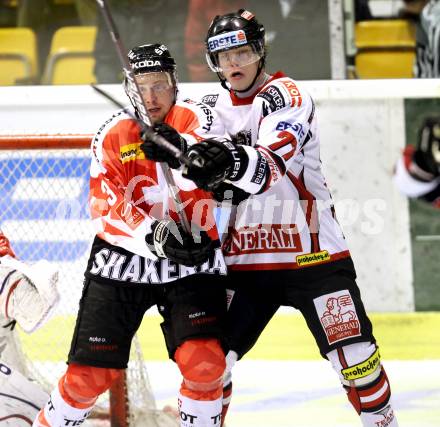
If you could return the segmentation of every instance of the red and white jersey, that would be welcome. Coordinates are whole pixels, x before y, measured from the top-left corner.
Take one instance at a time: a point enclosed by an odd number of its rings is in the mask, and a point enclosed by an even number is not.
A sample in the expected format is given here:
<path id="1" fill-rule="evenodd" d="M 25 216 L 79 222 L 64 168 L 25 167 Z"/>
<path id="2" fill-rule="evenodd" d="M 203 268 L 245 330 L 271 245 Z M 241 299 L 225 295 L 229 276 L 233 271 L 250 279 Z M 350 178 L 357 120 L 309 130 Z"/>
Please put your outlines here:
<path id="1" fill-rule="evenodd" d="M 151 232 L 151 223 L 169 216 L 178 222 L 177 208 L 169 194 L 168 186 L 159 164 L 145 158 L 144 152 L 140 148 L 141 142 L 138 123 L 131 119 L 125 110 L 121 110 L 106 121 L 93 138 L 89 202 L 92 217 L 98 237 L 112 245 L 120 247 L 132 253 L 151 260 L 158 259 L 147 247 L 145 240 L 146 234 Z M 209 137 L 225 137 L 225 129 L 218 117 L 208 106 L 188 100 L 177 101 L 163 121 L 173 127 L 191 144 Z M 183 178 L 179 170 L 171 170 L 183 204 L 188 220 L 202 226 L 214 240 L 219 238 L 212 211 L 214 204 L 210 194 L 197 188 L 192 181 Z M 157 270 L 170 267 L 157 265 Z M 169 260 L 160 260 L 156 263 L 167 263 Z M 159 283 L 173 280 L 169 277 Z M 217 255 L 221 258 L 220 249 Z"/>
<path id="2" fill-rule="evenodd" d="M 15 257 L 15 254 L 12 248 L 8 239 L 4 234 L 0 228 L 0 257 L 7 256 Z"/>
<path id="3" fill-rule="evenodd" d="M 321 170 L 320 145 L 315 106 L 311 96 L 295 81 L 281 73 L 276 73 L 253 96 L 241 98 L 220 88 L 219 93 L 205 95 L 202 100 L 215 108 L 230 135 L 238 139 L 238 143 L 243 144 L 249 158 L 249 163 L 244 174 L 234 185 L 252 194 L 248 200 L 241 203 L 230 225 L 228 236 L 223 245 L 224 254 L 229 268 L 236 270 L 263 270 L 300 269 L 351 257 L 345 239 L 336 218 L 331 196 Z"/>
<path id="4" fill-rule="evenodd" d="M 402 156 L 397 162 L 394 175 L 394 181 L 399 190 L 405 195 L 411 198 L 419 198 L 431 203 L 436 207 L 440 209 L 440 178 L 436 178 L 426 181 L 415 178 L 415 175 L 426 172 L 420 170 L 413 161 L 413 157 L 416 150 L 414 146 L 408 145 L 405 149 Z"/>

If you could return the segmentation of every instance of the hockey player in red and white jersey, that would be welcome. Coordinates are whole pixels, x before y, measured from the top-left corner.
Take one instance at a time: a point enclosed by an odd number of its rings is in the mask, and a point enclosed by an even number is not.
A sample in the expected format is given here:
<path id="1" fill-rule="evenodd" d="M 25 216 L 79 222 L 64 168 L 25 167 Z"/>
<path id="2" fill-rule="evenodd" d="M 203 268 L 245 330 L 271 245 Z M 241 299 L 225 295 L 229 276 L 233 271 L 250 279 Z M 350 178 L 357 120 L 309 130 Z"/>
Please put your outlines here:
<path id="1" fill-rule="evenodd" d="M 39 384 L 28 379 L 24 358 L 19 345 L 15 326 L 16 322 L 26 333 L 31 333 L 42 326 L 56 305 L 59 296 L 57 290 L 58 272 L 54 266 L 45 261 L 39 261 L 32 265 L 28 265 L 18 260 L 15 255 L 6 236 L 0 231 L 0 391 L 0 424 L 5 427 L 16 427 L 23 424 L 30 425 L 40 406 L 44 404 L 48 396 Z"/>
<path id="2" fill-rule="evenodd" d="M 416 147 L 409 145 L 406 147 L 402 156 L 397 163 L 394 176 L 394 180 L 397 186 L 402 193 L 411 198 L 417 198 L 432 204 L 435 207 L 440 208 L 440 116 L 432 116 L 425 119 L 420 129 Z"/>
<path id="3" fill-rule="evenodd" d="M 391 392 L 388 380 L 381 363 L 378 348 L 355 280 L 356 274 L 343 233 L 337 221 L 331 196 L 321 169 L 319 132 L 314 101 L 300 83 L 279 72 L 271 75 L 265 72 L 266 52 L 263 27 L 250 12 L 242 9 L 237 12 L 215 17 L 210 26 L 206 40 L 208 64 L 217 74 L 224 89 L 206 94 L 202 100 L 216 108 L 234 142 L 205 141 L 190 148 L 187 156 L 197 156 L 203 167 L 191 166 L 183 173 L 201 188 L 212 191 L 215 197 L 225 205 L 228 200 L 236 204 L 243 200 L 233 212 L 228 233 L 223 248 L 229 271 L 228 284 L 235 291 L 228 312 L 230 352 L 227 357 L 228 369 L 252 347 L 261 332 L 280 305 L 293 306 L 301 311 L 318 345 L 321 354 L 331 362 L 364 426 L 398 426 L 390 400 Z"/>
<path id="4" fill-rule="evenodd" d="M 209 193 L 197 188 L 193 182 L 182 177 L 179 163 L 174 156 L 158 148 L 143 132 L 137 121 L 124 110 L 115 114 L 103 124 L 93 139 L 90 187 L 90 203 L 92 218 L 97 231 L 86 270 L 83 293 L 68 359 L 69 367 L 32 425 L 40 427 L 80 425 L 90 412 L 96 401 L 122 373 L 127 366 L 132 338 L 139 326 L 146 310 L 156 304 L 163 318 L 162 329 L 170 357 L 175 361 L 183 378 L 178 399 L 181 427 L 215 427 L 220 425 L 222 401 L 222 379 L 225 367 L 225 356 L 222 343 L 226 304 L 224 280 L 226 269 L 212 212 L 214 204 Z M 155 131 L 182 151 L 206 138 L 225 138 L 224 126 L 209 106 L 178 97 L 176 65 L 166 46 L 157 43 L 132 48 L 128 57 Z M 168 163 L 184 206 L 175 206 L 159 162 Z M 183 208 L 191 224 L 191 233 L 184 230 L 176 213 Z"/>

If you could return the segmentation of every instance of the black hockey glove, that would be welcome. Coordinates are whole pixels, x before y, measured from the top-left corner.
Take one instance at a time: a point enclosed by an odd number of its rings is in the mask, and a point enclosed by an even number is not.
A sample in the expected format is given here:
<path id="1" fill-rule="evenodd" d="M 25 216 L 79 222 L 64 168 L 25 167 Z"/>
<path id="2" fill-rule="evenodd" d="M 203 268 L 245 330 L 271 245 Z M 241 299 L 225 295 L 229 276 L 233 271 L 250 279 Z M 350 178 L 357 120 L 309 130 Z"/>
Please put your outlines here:
<path id="1" fill-rule="evenodd" d="M 141 132 L 141 139 L 144 141 L 140 147 L 148 159 L 157 162 L 166 162 L 172 169 L 178 169 L 181 165 L 178 159 L 171 153 L 161 147 L 152 141 L 148 139 L 148 136 Z M 187 148 L 187 142 L 174 128 L 164 123 L 154 125 L 153 130 L 183 152 L 185 152 Z"/>
<path id="2" fill-rule="evenodd" d="M 197 236 L 192 236 L 184 231 L 182 225 L 171 220 L 155 221 L 152 225 L 152 232 L 146 235 L 146 242 L 152 252 L 160 258 L 167 258 L 174 262 L 187 266 L 197 266 L 202 264 L 207 261 L 214 252 L 215 248 L 218 247 L 218 242 L 212 240 L 205 231 L 200 230 Z"/>
<path id="3" fill-rule="evenodd" d="M 433 178 L 440 176 L 440 117 L 429 117 L 424 122 L 420 130 L 417 148 L 413 156 L 413 160 L 416 165 L 424 171 L 434 176 Z"/>
<path id="4" fill-rule="evenodd" d="M 236 145 L 231 141 L 225 139 L 223 140 L 207 139 L 191 146 L 186 153 L 189 158 L 197 158 L 196 164 L 185 168 L 183 172 L 184 177 L 193 181 L 200 188 L 209 191 L 215 188 L 226 179 L 230 181 L 238 181 L 244 174 L 248 164 L 248 157 L 243 147 Z"/>
<path id="5" fill-rule="evenodd" d="M 213 189 L 212 188 L 212 193 L 213 197 L 216 201 L 221 202 L 228 200 L 231 201 L 232 205 L 239 205 L 243 201 L 249 198 L 251 194 L 231 184 L 223 182 Z"/>

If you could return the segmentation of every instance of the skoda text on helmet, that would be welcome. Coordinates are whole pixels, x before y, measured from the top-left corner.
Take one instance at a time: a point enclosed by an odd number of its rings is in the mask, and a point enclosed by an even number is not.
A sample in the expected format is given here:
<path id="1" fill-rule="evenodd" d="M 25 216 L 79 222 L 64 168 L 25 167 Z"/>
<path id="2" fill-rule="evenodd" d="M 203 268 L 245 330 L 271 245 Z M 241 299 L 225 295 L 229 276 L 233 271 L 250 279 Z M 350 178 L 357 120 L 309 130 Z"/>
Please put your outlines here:
<path id="1" fill-rule="evenodd" d="M 218 59 L 218 53 L 248 45 L 252 47 L 253 55 L 248 57 L 248 64 L 259 61 L 259 65 L 257 73 L 254 80 L 250 86 L 252 86 L 263 68 L 265 64 L 266 51 L 265 48 L 265 30 L 263 25 L 258 22 L 252 13 L 244 9 L 241 9 L 237 12 L 223 15 L 219 15 L 214 18 L 208 30 L 206 41 L 206 59 L 212 71 L 216 72 L 223 86 L 226 87 L 224 77 Z M 245 62 L 239 65 L 242 66 L 248 65 Z"/>
<path id="2" fill-rule="evenodd" d="M 177 97 L 177 85 L 178 81 L 177 77 L 176 64 L 168 49 L 165 45 L 156 43 L 154 44 L 147 44 L 135 47 L 128 52 L 127 56 L 131 67 L 135 76 L 137 75 L 162 72 L 167 73 L 169 84 L 174 87 L 175 93 Z M 128 96 L 127 89 L 126 92 Z"/>

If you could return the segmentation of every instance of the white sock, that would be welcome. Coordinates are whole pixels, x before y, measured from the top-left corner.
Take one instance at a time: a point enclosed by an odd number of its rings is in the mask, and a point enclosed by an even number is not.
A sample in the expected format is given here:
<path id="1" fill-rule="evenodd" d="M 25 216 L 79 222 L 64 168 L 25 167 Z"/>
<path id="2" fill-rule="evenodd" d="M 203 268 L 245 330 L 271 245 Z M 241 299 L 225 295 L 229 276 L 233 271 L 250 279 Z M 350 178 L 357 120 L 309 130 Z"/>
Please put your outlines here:
<path id="1" fill-rule="evenodd" d="M 397 419 L 396 419 L 391 403 L 389 403 L 381 410 L 377 411 L 373 413 L 361 412 L 360 416 L 362 423 L 363 427 L 398 427 Z"/>
<path id="2" fill-rule="evenodd" d="M 220 427 L 222 407 L 222 397 L 213 401 L 200 401 L 191 399 L 179 393 L 179 402 L 180 424 L 181 427 Z"/>
<path id="3" fill-rule="evenodd" d="M 59 385 L 58 385 L 52 392 L 45 406 L 38 414 L 32 426 L 33 427 L 53 427 L 81 425 L 88 416 L 93 406 L 83 409 L 76 408 L 68 404 L 63 398 L 59 390 Z"/>

